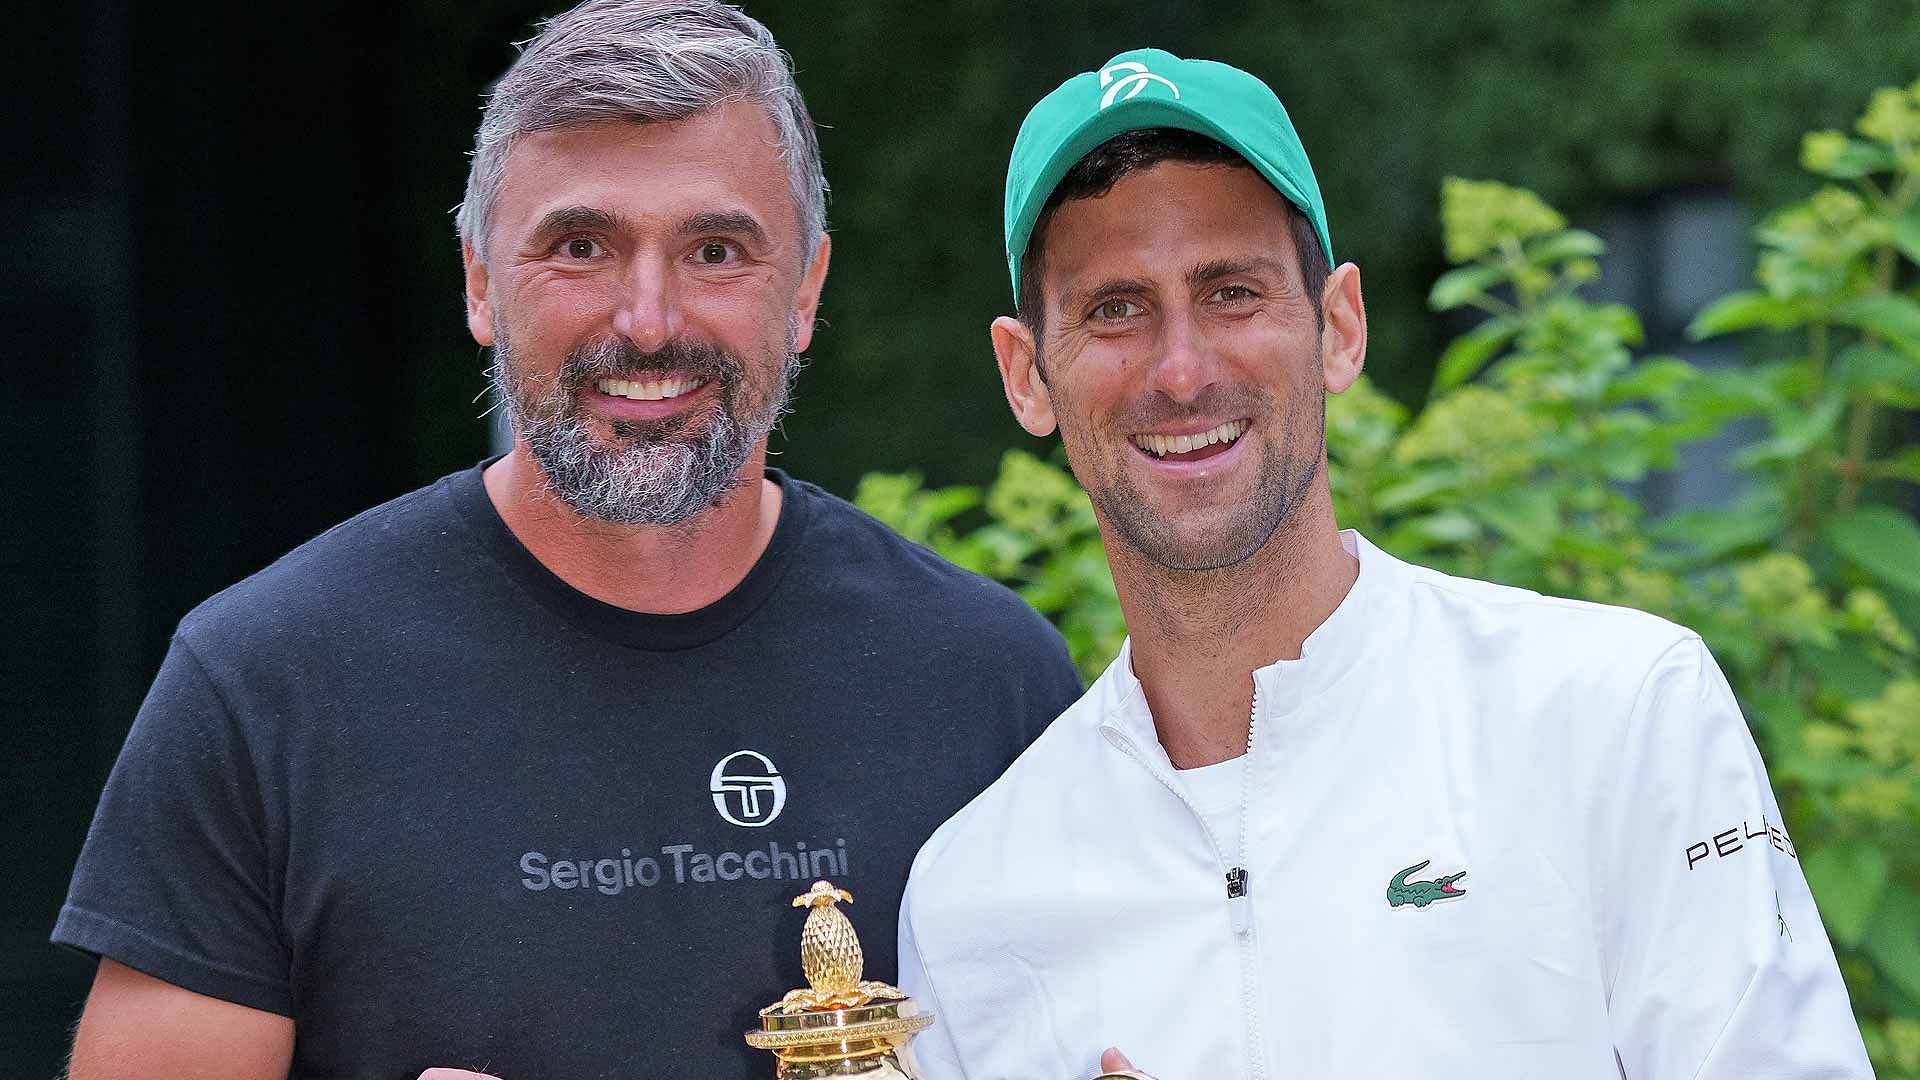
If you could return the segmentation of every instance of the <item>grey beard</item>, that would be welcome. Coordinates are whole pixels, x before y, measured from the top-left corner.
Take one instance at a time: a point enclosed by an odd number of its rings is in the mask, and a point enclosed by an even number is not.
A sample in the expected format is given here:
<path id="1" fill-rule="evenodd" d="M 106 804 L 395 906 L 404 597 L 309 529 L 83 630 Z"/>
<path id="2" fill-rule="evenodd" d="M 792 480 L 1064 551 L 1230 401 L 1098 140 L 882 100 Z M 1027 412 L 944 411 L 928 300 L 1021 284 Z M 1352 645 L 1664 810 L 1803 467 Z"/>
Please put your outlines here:
<path id="1" fill-rule="evenodd" d="M 496 325 L 492 383 L 506 405 L 510 422 L 540 466 L 550 491 L 583 517 L 623 526 L 676 526 L 721 503 L 738 480 L 740 468 L 785 413 L 801 361 L 788 347 L 780 374 L 765 399 L 757 399 L 746 385 L 740 361 L 710 346 L 677 341 L 650 355 L 617 340 L 576 349 L 544 390 L 529 387 L 516 378 L 511 347 L 502 327 Z M 613 433 L 620 446 L 596 446 L 578 407 L 576 393 L 603 378 L 627 378 L 650 371 L 705 377 L 718 384 L 719 409 L 656 423 L 614 422 Z"/>

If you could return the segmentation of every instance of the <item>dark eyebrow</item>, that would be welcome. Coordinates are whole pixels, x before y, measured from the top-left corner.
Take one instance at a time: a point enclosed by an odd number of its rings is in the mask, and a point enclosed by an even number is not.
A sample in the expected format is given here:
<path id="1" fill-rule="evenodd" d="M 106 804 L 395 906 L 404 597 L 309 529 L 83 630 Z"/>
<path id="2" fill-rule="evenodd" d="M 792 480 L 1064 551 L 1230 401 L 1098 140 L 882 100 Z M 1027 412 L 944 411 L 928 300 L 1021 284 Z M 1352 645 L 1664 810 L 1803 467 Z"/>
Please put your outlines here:
<path id="1" fill-rule="evenodd" d="M 563 208 L 551 209 L 541 217 L 540 222 L 528 236 L 528 244 L 541 248 L 569 233 L 592 233 L 607 234 L 620 232 L 620 219 L 602 209 L 596 209 L 589 206 L 563 206 Z"/>
<path id="2" fill-rule="evenodd" d="M 1188 287 L 1193 288 L 1224 277 L 1255 273 L 1272 274 L 1284 279 L 1285 275 L 1279 262 L 1266 256 L 1242 259 L 1221 259 L 1213 260 L 1190 269 L 1185 276 Z"/>
<path id="3" fill-rule="evenodd" d="M 767 234 L 755 217 L 743 211 L 709 211 L 696 214 L 684 220 L 679 227 L 679 233 L 684 236 L 694 236 L 704 234 L 725 234 L 743 237 L 756 245 L 764 247 L 768 242 Z"/>
<path id="4" fill-rule="evenodd" d="M 572 232 L 609 233 L 618 232 L 622 223 L 618 217 L 604 210 L 585 206 L 568 206 L 554 209 L 543 216 L 531 234 L 532 241 L 538 244 Z"/>

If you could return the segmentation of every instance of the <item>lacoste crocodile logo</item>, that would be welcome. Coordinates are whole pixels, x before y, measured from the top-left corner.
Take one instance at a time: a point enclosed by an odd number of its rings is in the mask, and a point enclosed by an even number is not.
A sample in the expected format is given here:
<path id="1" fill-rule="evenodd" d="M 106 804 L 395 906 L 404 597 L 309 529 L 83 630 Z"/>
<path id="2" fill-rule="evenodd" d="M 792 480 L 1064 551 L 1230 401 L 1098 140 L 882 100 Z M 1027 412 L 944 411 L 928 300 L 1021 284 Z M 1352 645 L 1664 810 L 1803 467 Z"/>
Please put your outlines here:
<path id="1" fill-rule="evenodd" d="M 1390 909 L 1409 904 L 1422 909 L 1437 901 L 1448 900 L 1466 895 L 1465 890 L 1456 888 L 1454 883 L 1467 874 L 1465 870 L 1428 880 L 1408 882 L 1409 875 L 1423 870 L 1430 864 L 1430 860 L 1424 860 L 1395 874 L 1390 881 L 1386 894 Z"/>

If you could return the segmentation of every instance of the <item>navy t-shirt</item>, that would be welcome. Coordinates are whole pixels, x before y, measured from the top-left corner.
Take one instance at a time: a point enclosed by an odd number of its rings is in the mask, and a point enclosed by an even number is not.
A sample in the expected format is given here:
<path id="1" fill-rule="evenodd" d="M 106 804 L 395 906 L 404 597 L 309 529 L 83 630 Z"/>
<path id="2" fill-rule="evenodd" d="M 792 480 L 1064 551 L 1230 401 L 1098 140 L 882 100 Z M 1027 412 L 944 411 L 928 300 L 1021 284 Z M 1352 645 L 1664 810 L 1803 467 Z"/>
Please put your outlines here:
<path id="1" fill-rule="evenodd" d="M 897 907 L 912 858 L 930 832 L 999 774 L 1080 689 L 1059 634 L 1007 589 L 950 565 L 820 489 L 770 471 L 785 495 L 772 541 L 744 581 L 712 606 L 682 615 L 644 615 L 607 605 L 567 587 L 517 542 L 490 505 L 477 467 L 355 517 L 204 604 L 182 622 L 105 790 L 52 938 L 201 993 L 295 1018 L 294 1077 L 412 1078 L 429 1065 L 479 1069 L 511 1080 L 772 1075 L 773 1060 L 741 1042 L 759 1008 L 804 983 L 797 950 L 803 913 L 788 902 L 820 877 L 851 891 L 870 978 L 894 980 Z"/>

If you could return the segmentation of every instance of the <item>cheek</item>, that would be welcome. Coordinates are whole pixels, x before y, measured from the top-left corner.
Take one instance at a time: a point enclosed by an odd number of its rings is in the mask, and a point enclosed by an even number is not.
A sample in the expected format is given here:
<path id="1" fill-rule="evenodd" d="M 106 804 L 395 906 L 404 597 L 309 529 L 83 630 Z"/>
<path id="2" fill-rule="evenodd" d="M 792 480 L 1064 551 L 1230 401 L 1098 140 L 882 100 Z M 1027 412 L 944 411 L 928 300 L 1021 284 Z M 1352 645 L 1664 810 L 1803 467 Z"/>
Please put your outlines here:
<path id="1" fill-rule="evenodd" d="M 1148 366 L 1139 359 L 1145 352 L 1140 346 L 1118 339 L 1081 338 L 1047 342 L 1043 356 L 1049 396 L 1056 411 L 1080 416 L 1098 422 L 1126 404 L 1141 388 L 1134 385 Z"/>
<path id="2" fill-rule="evenodd" d="M 496 320 L 512 334 L 518 347 L 529 341 L 568 342 L 591 335 L 593 327 L 607 323 L 614 301 L 614 291 L 604 282 L 586 278 L 541 277 L 530 281 L 512 292 L 496 310 Z"/>
<path id="3" fill-rule="evenodd" d="M 1141 415 L 1143 410 L 1152 408 L 1149 399 L 1152 392 L 1145 384 L 1144 378 L 1134 378 L 1127 371 L 1102 373 L 1106 376 L 1098 380 L 1089 380 L 1074 388 L 1071 408 L 1091 435 L 1124 439 L 1129 432 L 1123 430 Z"/>
<path id="4" fill-rule="evenodd" d="M 793 292 L 784 285 L 771 286 L 765 281 L 748 280 L 690 288 L 683 298 L 683 311 L 690 328 L 699 335 L 744 359 L 748 356 L 771 352 L 785 353 L 794 328 Z"/>
<path id="5" fill-rule="evenodd" d="M 1126 437 L 1115 417 L 1124 409 L 1127 399 L 1112 392 L 1113 388 L 1057 379 L 1048 390 L 1062 444 L 1072 461 L 1080 462 L 1083 468 L 1097 458 L 1110 458 L 1128 449 L 1118 444 Z"/>

